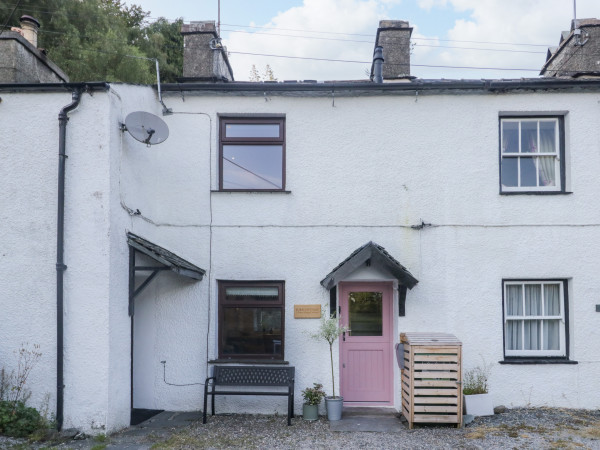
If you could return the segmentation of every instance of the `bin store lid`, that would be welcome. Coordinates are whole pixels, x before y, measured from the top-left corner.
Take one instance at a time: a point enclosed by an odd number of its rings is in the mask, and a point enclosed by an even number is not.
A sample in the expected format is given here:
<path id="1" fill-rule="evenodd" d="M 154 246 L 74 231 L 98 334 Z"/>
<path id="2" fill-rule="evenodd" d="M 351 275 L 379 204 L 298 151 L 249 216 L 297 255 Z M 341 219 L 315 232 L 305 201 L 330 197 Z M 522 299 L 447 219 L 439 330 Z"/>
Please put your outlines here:
<path id="1" fill-rule="evenodd" d="M 452 334 L 448 333 L 424 332 L 408 332 L 400 334 L 400 342 L 411 345 L 449 346 L 463 345 L 457 337 Z"/>

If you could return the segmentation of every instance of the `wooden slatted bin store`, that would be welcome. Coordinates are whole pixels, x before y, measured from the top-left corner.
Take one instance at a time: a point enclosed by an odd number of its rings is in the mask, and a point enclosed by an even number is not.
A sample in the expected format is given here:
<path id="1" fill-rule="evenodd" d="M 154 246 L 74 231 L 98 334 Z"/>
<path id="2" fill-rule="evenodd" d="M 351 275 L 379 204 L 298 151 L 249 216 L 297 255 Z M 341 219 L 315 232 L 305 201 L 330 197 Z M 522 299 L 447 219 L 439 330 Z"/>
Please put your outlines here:
<path id="1" fill-rule="evenodd" d="M 415 332 L 400 334 L 400 352 L 398 356 L 404 355 L 403 361 L 404 365 L 401 371 L 402 401 L 402 413 L 407 420 L 411 430 L 415 423 L 445 423 L 456 424 L 459 429 L 462 425 L 462 365 L 461 360 L 462 344 L 453 334 L 439 333 L 419 333 Z"/>

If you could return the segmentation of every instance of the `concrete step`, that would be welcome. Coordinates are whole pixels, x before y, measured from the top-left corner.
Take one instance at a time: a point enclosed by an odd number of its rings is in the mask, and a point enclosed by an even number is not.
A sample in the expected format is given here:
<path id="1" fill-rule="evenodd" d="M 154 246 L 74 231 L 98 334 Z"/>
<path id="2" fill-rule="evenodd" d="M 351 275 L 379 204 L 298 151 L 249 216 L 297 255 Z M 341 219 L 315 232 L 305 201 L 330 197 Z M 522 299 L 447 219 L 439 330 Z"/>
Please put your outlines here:
<path id="1" fill-rule="evenodd" d="M 330 430 L 342 432 L 346 431 L 383 432 L 401 432 L 409 429 L 400 420 L 400 413 L 393 408 L 377 407 L 344 407 L 341 421 L 330 421 Z"/>

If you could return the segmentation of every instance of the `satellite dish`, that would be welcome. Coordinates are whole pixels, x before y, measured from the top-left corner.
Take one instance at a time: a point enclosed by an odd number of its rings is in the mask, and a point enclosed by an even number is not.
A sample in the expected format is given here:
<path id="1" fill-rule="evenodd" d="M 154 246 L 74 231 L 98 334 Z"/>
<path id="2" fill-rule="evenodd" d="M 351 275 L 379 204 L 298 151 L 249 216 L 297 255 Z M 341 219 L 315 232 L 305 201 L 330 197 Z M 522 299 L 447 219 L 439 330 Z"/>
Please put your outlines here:
<path id="1" fill-rule="evenodd" d="M 153 114 L 142 111 L 137 111 L 128 114 L 122 127 L 122 129 L 127 131 L 137 140 L 148 145 L 148 146 L 162 143 L 169 137 L 169 130 L 167 124 L 160 118 Z"/>

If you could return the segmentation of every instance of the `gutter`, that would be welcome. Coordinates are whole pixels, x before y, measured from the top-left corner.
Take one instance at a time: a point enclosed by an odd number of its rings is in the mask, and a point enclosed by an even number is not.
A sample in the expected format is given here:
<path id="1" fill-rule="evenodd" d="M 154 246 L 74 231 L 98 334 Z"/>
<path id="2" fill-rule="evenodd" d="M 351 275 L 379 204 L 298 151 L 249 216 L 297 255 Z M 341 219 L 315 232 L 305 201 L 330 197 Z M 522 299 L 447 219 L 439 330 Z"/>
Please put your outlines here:
<path id="1" fill-rule="evenodd" d="M 65 92 L 72 92 L 79 89 L 79 90 L 88 92 L 101 91 L 107 91 L 111 88 L 108 82 L 86 82 L 84 83 L 0 83 L 0 92 L 52 92 L 56 93 Z"/>
<path id="2" fill-rule="evenodd" d="M 59 127 L 59 145 L 58 184 L 57 237 L 57 258 L 56 262 L 57 280 L 57 392 L 56 418 L 58 432 L 62 428 L 64 417 L 64 283 L 64 273 L 67 267 L 64 263 L 64 222 L 65 200 L 65 183 L 66 149 L 66 129 L 69 118 L 68 113 L 74 110 L 80 103 L 83 90 L 83 86 L 78 86 L 72 92 L 72 102 L 61 109 L 58 115 Z"/>
<path id="3" fill-rule="evenodd" d="M 226 93 L 255 93 L 259 95 L 292 92 L 305 92 L 314 95 L 330 95 L 334 91 L 336 95 L 350 94 L 378 95 L 410 93 L 414 95 L 415 91 L 423 92 L 430 91 L 434 93 L 491 93 L 512 91 L 555 90 L 577 91 L 588 90 L 596 91 L 600 90 L 600 80 L 587 80 L 530 78 L 528 79 L 505 79 L 495 80 L 491 79 L 473 80 L 442 80 L 417 79 L 403 82 L 375 83 L 367 81 L 311 82 L 239 82 L 217 83 L 175 83 L 161 84 L 162 92 L 203 92 L 210 93 L 215 92 Z"/>

